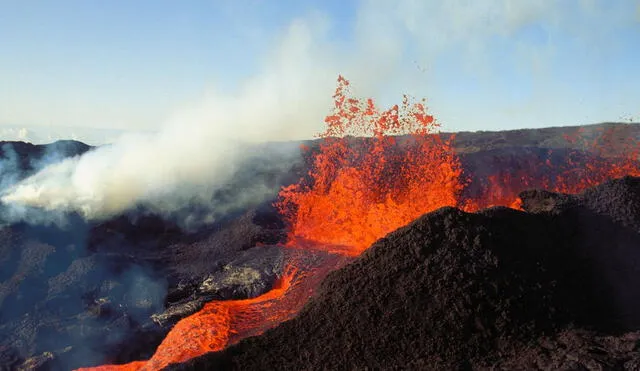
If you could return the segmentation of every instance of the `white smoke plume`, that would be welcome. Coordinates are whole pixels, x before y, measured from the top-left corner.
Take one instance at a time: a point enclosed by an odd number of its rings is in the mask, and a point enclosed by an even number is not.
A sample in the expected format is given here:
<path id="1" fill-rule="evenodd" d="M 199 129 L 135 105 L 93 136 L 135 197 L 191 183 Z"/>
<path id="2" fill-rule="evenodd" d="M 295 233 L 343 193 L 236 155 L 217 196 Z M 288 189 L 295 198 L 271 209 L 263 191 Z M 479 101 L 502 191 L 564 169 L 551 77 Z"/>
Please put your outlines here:
<path id="1" fill-rule="evenodd" d="M 80 157 L 68 159 L 50 166 L 8 189 L 0 199 L 7 205 L 20 205 L 52 210 L 75 211 L 90 219 L 107 218 L 143 204 L 159 212 L 175 212 L 186 202 L 210 204 L 213 209 L 231 206 L 211 202 L 211 194 L 227 184 L 238 173 L 240 164 L 251 155 L 248 142 L 308 137 L 322 129 L 323 118 L 331 108 L 331 98 L 338 73 L 343 73 L 358 86 L 362 95 L 375 95 L 385 89 L 397 97 L 398 85 L 413 87 L 427 80 L 409 59 L 413 56 L 421 63 L 435 57 L 439 51 L 455 44 L 465 44 L 468 53 L 481 59 L 483 40 L 488 37 L 513 33 L 520 27 L 544 18 L 551 25 L 571 24 L 572 12 L 559 6 L 533 1 L 514 2 L 506 0 L 489 1 L 469 8 L 469 1 L 428 2 L 406 0 L 388 2 L 371 0 L 360 3 L 352 31 L 354 40 L 348 50 L 331 42 L 327 35 L 331 20 L 318 15 L 293 21 L 271 55 L 267 56 L 262 72 L 240 86 L 235 94 L 212 93 L 202 101 L 175 115 L 157 134 L 126 137 L 112 145 L 98 148 Z M 256 185 L 242 193 L 243 201 L 274 195 L 275 190 Z M 583 1 L 586 10 L 594 6 L 592 1 Z"/>
<path id="2" fill-rule="evenodd" d="M 201 103 L 186 108 L 168 120 L 167 124 L 156 134 L 126 136 L 112 145 L 100 147 L 81 156 L 63 160 L 48 167 L 8 189 L 2 197 L 2 202 L 8 205 L 23 205 L 49 210 L 61 210 L 81 213 L 86 219 L 100 219 L 119 214 L 138 205 L 146 206 L 157 212 L 174 212 L 190 202 L 200 204 L 210 203 L 212 193 L 228 184 L 246 159 L 260 154 L 250 152 L 257 149 L 252 143 L 280 137 L 283 132 L 295 132 L 300 123 L 317 122 L 321 124 L 323 115 L 328 110 L 335 79 L 333 72 L 316 68 L 322 55 L 314 55 L 312 30 L 305 22 L 293 22 L 279 47 L 269 59 L 263 73 L 248 82 L 234 95 L 224 95 L 213 92 Z M 244 202 L 276 191 L 254 183 L 233 202 Z M 271 166 L 292 165 L 290 156 L 284 164 L 274 162 Z M 213 204 L 212 207 L 227 208 L 231 206 Z M 297 146 L 290 146 L 292 153 L 298 150 Z M 289 153 L 280 153 L 285 159 Z M 272 150 L 268 155 L 275 156 Z"/>

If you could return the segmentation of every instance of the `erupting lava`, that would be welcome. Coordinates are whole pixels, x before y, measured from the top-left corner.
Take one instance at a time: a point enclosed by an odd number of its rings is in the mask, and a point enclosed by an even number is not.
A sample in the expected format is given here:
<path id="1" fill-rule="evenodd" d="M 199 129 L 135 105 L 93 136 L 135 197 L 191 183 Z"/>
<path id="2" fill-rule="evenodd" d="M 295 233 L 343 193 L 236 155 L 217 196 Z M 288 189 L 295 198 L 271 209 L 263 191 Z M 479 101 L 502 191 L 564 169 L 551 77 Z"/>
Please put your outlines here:
<path id="1" fill-rule="evenodd" d="M 574 135 L 565 136 L 568 147 L 575 149 L 562 156 L 554 156 L 553 150 L 548 150 L 546 158 L 544 156 L 535 160 L 523 169 L 515 169 L 505 168 L 501 172 L 487 176 L 485 191 L 480 197 L 464 200 L 464 211 L 474 211 L 491 206 L 508 206 L 519 210 L 520 204 L 518 194 L 524 190 L 537 188 L 559 193 L 574 194 L 582 192 L 586 189 L 600 184 L 605 181 L 629 175 L 634 176 L 640 176 L 640 143 L 634 138 L 628 135 L 626 130 L 617 130 L 613 127 L 609 129 L 599 128 L 592 139 L 588 140 L 584 135 L 584 129 L 578 129 Z"/>
<path id="2" fill-rule="evenodd" d="M 463 175 L 461 163 L 453 148 L 454 136 L 445 142 L 436 131 L 440 126 L 426 111 L 424 102 L 410 103 L 406 95 L 401 106 L 396 105 L 381 112 L 370 98 L 364 101 L 351 97 L 348 90 L 349 82 L 340 76 L 334 98 L 335 112 L 326 118 L 327 130 L 320 135 L 319 149 L 314 154 L 308 177 L 280 191 L 279 209 L 290 223 L 290 245 L 299 246 L 308 240 L 319 244 L 344 245 L 343 249 L 332 251 L 358 255 L 379 238 L 426 213 L 445 206 L 457 206 L 469 212 L 492 206 L 504 206 L 519 209 L 521 204 L 518 194 L 526 189 L 539 188 L 565 193 L 577 193 L 608 180 L 628 175 L 640 175 L 640 146 L 637 141 L 613 130 L 601 132 L 593 141 L 587 142 L 580 129 L 574 137 L 564 138 L 571 147 L 582 149 L 573 152 L 556 164 L 549 159 L 537 158 L 528 170 L 503 169 L 501 173 L 489 175 L 486 179 L 474 179 L 473 174 Z M 485 183 L 483 193 L 477 198 L 463 197 L 463 191 L 472 181 Z"/>
<path id="3" fill-rule="evenodd" d="M 444 141 L 437 132 L 439 125 L 426 111 L 424 102 L 413 103 L 406 96 L 401 104 L 381 111 L 370 98 L 364 101 L 349 96 L 349 81 L 340 76 L 334 97 L 335 110 L 325 120 L 327 127 L 317 148 L 307 149 L 311 161 L 309 175 L 281 191 L 276 205 L 290 225 L 289 245 L 298 249 L 290 249 L 288 256 L 289 267 L 284 276 L 270 292 L 253 299 L 209 302 L 201 311 L 178 322 L 150 360 L 130 363 L 126 365 L 110 365 L 93 368 L 97 370 L 157 370 L 171 363 L 184 361 L 207 352 L 220 350 L 249 336 L 254 336 L 292 317 L 297 313 L 326 274 L 342 264 L 340 255 L 357 256 L 376 240 L 426 213 L 444 206 L 459 206 L 470 212 L 489 206 L 505 206 L 519 208 L 518 193 L 528 188 L 541 187 L 557 192 L 575 193 L 608 179 L 629 175 L 640 175 L 638 160 L 640 146 L 631 138 L 617 138 L 606 132 L 591 143 L 580 143 L 591 154 L 580 157 L 578 151 L 563 159 L 561 165 L 548 159 L 536 159 L 529 169 L 505 169 L 482 180 L 484 192 L 473 200 L 462 196 L 472 177 L 463 176 L 461 163 L 454 151 L 453 138 Z M 327 250 L 325 257 L 310 265 L 304 257 L 308 250 Z M 564 138 L 576 148 L 577 138 Z M 612 146 L 619 147 L 622 140 L 624 149 L 610 152 Z"/>
<path id="4" fill-rule="evenodd" d="M 435 133 L 439 125 L 426 111 L 424 102 L 412 103 L 405 97 L 401 106 L 396 105 L 387 110 L 380 111 L 371 99 L 363 101 L 351 97 L 348 90 L 349 82 L 340 76 L 334 98 L 336 111 L 325 119 L 327 125 L 307 178 L 282 190 L 279 208 L 291 224 L 290 242 L 296 245 L 299 238 L 325 244 L 347 246 L 343 251 L 356 256 L 379 238 L 425 213 L 444 206 L 456 206 L 463 186 L 461 179 L 462 169 L 449 141 L 444 141 Z M 363 135 L 367 138 L 352 138 Z"/>

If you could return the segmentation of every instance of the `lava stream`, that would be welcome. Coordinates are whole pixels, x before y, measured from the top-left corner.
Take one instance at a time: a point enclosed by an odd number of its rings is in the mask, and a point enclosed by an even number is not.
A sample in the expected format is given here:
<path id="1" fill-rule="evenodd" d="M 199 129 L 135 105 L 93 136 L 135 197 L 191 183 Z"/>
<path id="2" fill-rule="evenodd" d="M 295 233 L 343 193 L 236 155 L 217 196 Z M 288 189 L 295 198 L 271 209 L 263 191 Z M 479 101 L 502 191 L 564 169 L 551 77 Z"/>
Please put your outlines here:
<path id="1" fill-rule="evenodd" d="M 415 103 L 405 97 L 402 104 L 383 110 L 378 109 L 372 99 L 360 100 L 350 96 L 348 81 L 340 76 L 334 98 L 334 113 L 326 117 L 327 130 L 321 134 L 318 148 L 308 150 L 310 155 L 310 172 L 297 183 L 282 189 L 276 205 L 290 226 L 289 247 L 287 271 L 270 292 L 253 299 L 209 302 L 200 312 L 183 319 L 175 325 L 150 360 L 133 362 L 125 365 L 109 365 L 92 368 L 96 370 L 157 370 L 171 363 L 182 362 L 210 351 L 218 351 L 247 337 L 257 335 L 293 317 L 302 307 L 327 273 L 337 268 L 351 257 L 358 255 L 376 240 L 426 213 L 445 206 L 458 206 L 469 212 L 490 206 L 520 207 L 518 193 L 526 189 L 540 187 L 559 192 L 575 193 L 606 180 L 626 175 L 640 175 L 640 166 L 637 161 L 640 147 L 634 139 L 624 140 L 624 151 L 613 151 L 615 137 L 606 132 L 591 143 L 582 143 L 584 149 L 594 155 L 580 158 L 571 155 L 563 159 L 561 164 L 553 163 L 548 159 L 536 159 L 530 168 L 518 171 L 508 169 L 478 181 L 485 182 L 480 196 L 468 198 L 462 195 L 474 177 L 463 175 L 461 163 L 454 150 L 453 139 L 443 140 L 438 133 L 439 125 L 427 112 L 423 101 Z M 575 148 L 580 135 L 565 140 Z"/>
<path id="2" fill-rule="evenodd" d="M 105 365 L 96 367 L 82 368 L 77 370 L 112 371 L 160 370 L 172 363 L 179 363 L 211 351 L 218 351 L 247 337 L 258 335 L 282 322 L 291 318 L 299 311 L 322 280 L 329 272 L 344 264 L 346 260 L 338 255 L 326 254 L 308 254 L 303 251 L 291 250 L 287 255 L 288 264 L 283 275 L 274 285 L 273 289 L 262 295 L 251 299 L 209 302 L 198 312 L 179 321 L 172 329 L 148 361 L 137 361 L 121 365 Z"/>

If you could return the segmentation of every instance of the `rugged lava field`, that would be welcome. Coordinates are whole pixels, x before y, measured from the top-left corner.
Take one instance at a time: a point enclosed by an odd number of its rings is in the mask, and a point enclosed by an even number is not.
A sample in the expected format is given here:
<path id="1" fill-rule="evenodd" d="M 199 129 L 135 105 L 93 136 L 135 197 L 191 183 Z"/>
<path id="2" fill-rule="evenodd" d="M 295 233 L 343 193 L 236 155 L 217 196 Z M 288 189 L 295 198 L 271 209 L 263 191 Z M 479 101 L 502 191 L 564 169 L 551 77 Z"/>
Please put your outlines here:
<path id="1" fill-rule="evenodd" d="M 623 369 L 634 370 L 640 367 L 638 344 L 640 337 L 640 292 L 634 289 L 640 281 L 640 178 L 628 177 L 607 182 L 573 197 L 542 191 L 529 191 L 521 194 L 524 212 L 498 206 L 471 214 L 449 207 L 429 213 L 378 241 L 351 264 L 329 275 L 318 292 L 298 316 L 259 337 L 247 339 L 219 353 L 212 353 L 169 368 L 173 370 L 227 369 L 246 370 L 271 369 L 505 369 Z"/>
<path id="2" fill-rule="evenodd" d="M 402 136 L 379 125 L 372 139 L 355 138 L 339 119 L 318 140 L 304 143 L 303 150 L 291 143 L 275 143 L 259 149 L 261 159 L 245 163 L 231 183 L 214 197 L 233 199 L 258 182 L 268 185 L 270 196 L 227 212 L 208 225 L 188 230 L 179 221 L 140 208 L 106 220 L 88 221 L 73 213 L 60 216 L 60 222 L 44 223 L 38 218 L 17 221 L 6 216 L 0 231 L 0 369 L 64 370 L 98 366 L 102 369 L 315 369 L 324 368 L 515 369 L 638 368 L 640 294 L 637 290 L 640 222 L 640 187 L 638 178 L 640 166 L 634 159 L 640 132 L 636 125 L 620 124 L 497 132 L 433 134 L 432 120 L 416 107 L 420 125 Z M 2 185 L 30 176 L 45 159 L 49 162 L 93 150 L 79 142 L 59 142 L 46 146 L 7 142 L 2 144 Z M 386 123 L 384 112 L 373 115 L 376 124 Z M 282 146 L 292 149 L 283 157 Z"/>

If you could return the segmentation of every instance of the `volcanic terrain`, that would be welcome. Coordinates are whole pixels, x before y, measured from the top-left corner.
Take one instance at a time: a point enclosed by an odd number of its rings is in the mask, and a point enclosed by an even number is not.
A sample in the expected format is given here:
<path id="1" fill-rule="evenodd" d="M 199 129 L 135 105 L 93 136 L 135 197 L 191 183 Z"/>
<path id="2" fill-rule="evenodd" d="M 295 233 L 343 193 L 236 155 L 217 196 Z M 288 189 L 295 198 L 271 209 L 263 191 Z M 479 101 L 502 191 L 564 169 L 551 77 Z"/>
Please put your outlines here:
<path id="1" fill-rule="evenodd" d="M 616 239 L 587 239 L 584 234 L 596 231 L 579 224 L 589 213 L 555 204 L 559 196 L 532 194 L 522 196 L 527 213 L 504 209 L 493 209 L 470 215 L 455 209 L 442 209 L 381 240 L 356 263 L 334 274 L 300 317 L 263 337 L 251 340 L 211 358 L 211 362 L 258 367 L 268 356 L 274 367 L 313 368 L 324 363 L 353 367 L 368 365 L 455 365 L 469 352 L 486 365 L 493 356 L 508 366 L 515 353 L 491 348 L 499 337 L 509 350 L 524 341 L 519 353 L 533 363 L 544 349 L 530 344 L 545 338 L 557 348 L 585 342 L 612 341 L 622 347 L 625 338 L 609 339 L 605 333 L 570 331 L 570 323 L 590 328 L 612 317 L 599 303 L 606 303 L 602 279 L 585 272 L 585 258 L 596 268 L 595 254 L 606 255 L 603 245 L 590 246 L 588 255 L 573 247 L 576 239 L 611 242 Z M 64 369 L 108 363 L 121 363 L 150 357 L 171 327 L 181 319 L 200 310 L 207 301 L 250 298 L 266 293 L 283 274 L 285 248 L 276 244 L 285 242 L 287 233 L 282 216 L 266 201 L 260 206 L 229 215 L 213 225 L 195 232 L 185 232 L 173 223 L 151 215 L 124 215 L 99 223 L 89 223 L 76 216 L 65 227 L 13 223 L 2 228 L 2 309 L 0 361 L 4 368 Z M 572 148 L 546 148 L 540 145 L 585 129 L 565 128 L 501 133 L 461 133 L 454 142 L 465 172 L 477 179 L 464 191 L 477 200 L 491 185 L 490 176 L 520 169 L 536 180 L 559 171 L 569 153 L 582 159 L 595 154 Z M 91 148 L 69 141 L 46 147 L 19 143 L 4 143 L 4 159 L 17 165 L 19 178 L 27 176 L 44 153 L 61 153 L 58 147 L 75 148 L 63 156 L 77 155 Z M 635 235 L 624 234 L 616 226 L 621 217 L 627 225 L 638 226 L 637 219 L 609 207 L 609 214 L 589 217 L 610 220 L 609 224 L 595 223 L 598 228 L 611 225 L 610 236 L 634 240 Z M 270 174 L 281 185 L 287 185 L 308 167 L 303 156 L 279 174 Z M 258 347 L 286 349 L 287 344 L 308 344 L 308 348 L 291 354 L 308 354 L 309 360 L 290 359 L 273 350 L 257 356 Z M 607 200 L 634 194 L 610 193 L 613 183 L 589 196 L 591 210 L 602 210 L 593 199 Z M 609 276 L 622 261 L 633 278 L 628 245 L 614 263 L 604 263 Z M 586 128 L 592 131 L 613 128 L 624 134 L 637 129 L 633 126 L 608 124 Z M 634 330 L 631 324 L 608 323 L 603 329 Z M 623 202 L 621 211 L 639 203 L 633 197 Z M 378 339 L 372 344 L 356 344 L 359 338 Z M 334 308 L 318 315 L 310 308 Z M 384 348 L 392 342 L 406 351 Z M 428 352 L 418 357 L 415 349 L 405 354 L 412 347 Z M 372 320 L 390 327 L 370 326 Z M 326 360 L 313 352 L 333 355 Z M 503 318 L 503 323 L 496 329 L 496 318 Z M 474 306 L 486 307 L 476 315 Z M 628 187 L 635 181 L 628 179 L 622 184 Z M 278 336 L 288 340 L 277 346 Z M 550 159 L 552 166 L 538 166 Z M 618 291 L 625 285 L 617 278 Z M 198 358 L 193 365 L 209 362 Z M 413 256 L 422 248 L 425 256 Z M 623 306 L 629 314 L 635 308 Z M 459 306 L 460 313 L 448 311 Z M 428 227 L 437 234 L 423 232 Z M 584 262 L 577 266 L 566 261 Z M 505 137 L 515 142 L 508 146 Z M 394 338 L 403 333 L 409 338 Z"/>
<path id="2" fill-rule="evenodd" d="M 368 101 L 361 117 L 351 115 L 358 102 L 349 98 L 349 105 L 327 119 L 329 128 L 318 140 L 301 143 L 276 143 L 247 149 L 257 155 L 240 165 L 235 178 L 212 197 L 235 200 L 260 184 L 264 197 L 218 213 L 214 221 L 204 225 L 187 225 L 180 219 L 140 208 L 103 220 L 88 221 L 73 212 L 48 214 L 26 208 L 19 215 L 8 205 L 1 205 L 3 222 L 0 232 L 0 369 L 66 370 L 86 367 L 129 370 L 170 368 L 303 369 L 332 368 L 561 368 L 592 367 L 633 369 L 639 363 L 634 346 L 638 337 L 640 295 L 635 293 L 640 202 L 638 180 L 624 175 L 640 175 L 636 145 L 640 132 L 636 125 L 618 124 L 497 132 L 434 134 L 433 120 L 419 103 L 408 111 L 418 124 L 403 134 L 389 129 L 399 122 L 397 108 L 378 113 Z M 2 146 L 1 186 L 8 187 L 47 165 L 94 149 L 79 142 L 57 142 L 43 147 L 20 142 L 4 142 Z M 372 138 L 354 137 L 346 122 L 373 121 L 375 129 Z M 196 204 L 188 212 L 200 213 Z"/>
<path id="3" fill-rule="evenodd" d="M 524 211 L 495 207 L 472 213 L 446 207 L 425 215 L 376 242 L 355 261 L 328 276 L 317 293 L 297 317 L 258 337 L 247 339 L 221 352 L 209 354 L 169 368 L 173 370 L 226 369 L 250 370 L 265 369 L 295 370 L 308 369 L 561 369 L 637 369 L 640 365 L 640 292 L 634 289 L 640 282 L 640 179 L 628 177 L 608 182 L 574 196 L 541 191 L 521 192 Z"/>

